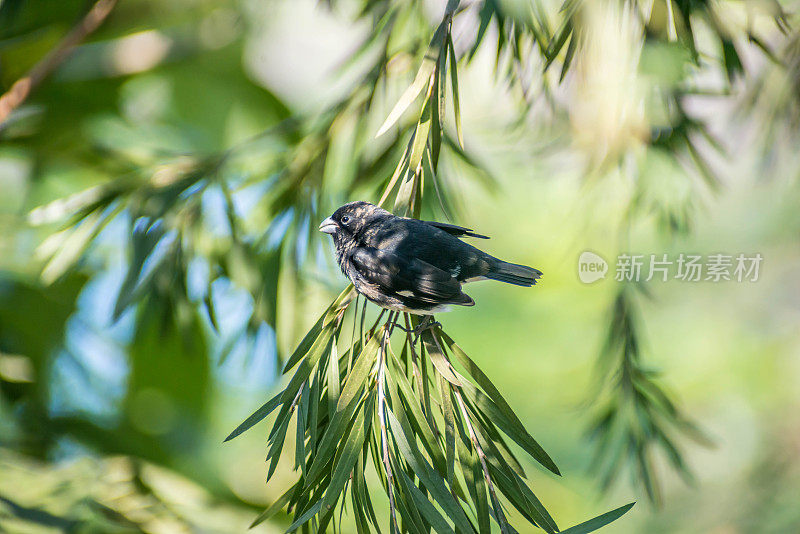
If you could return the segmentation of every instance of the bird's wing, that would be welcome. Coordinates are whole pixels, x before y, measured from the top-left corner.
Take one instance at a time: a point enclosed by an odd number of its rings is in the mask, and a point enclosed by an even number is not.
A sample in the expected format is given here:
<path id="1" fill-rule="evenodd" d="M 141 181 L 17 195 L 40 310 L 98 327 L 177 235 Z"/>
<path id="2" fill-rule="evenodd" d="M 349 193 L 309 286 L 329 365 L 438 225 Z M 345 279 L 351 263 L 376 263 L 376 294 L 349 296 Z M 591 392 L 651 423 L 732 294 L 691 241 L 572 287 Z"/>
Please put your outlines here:
<path id="1" fill-rule="evenodd" d="M 460 237 L 462 236 L 467 237 L 473 237 L 483 239 L 489 239 L 489 237 L 484 235 L 478 234 L 473 232 L 472 229 L 451 224 L 433 221 L 421 221 L 429 225 L 440 229 L 452 235 Z"/>
<path id="2" fill-rule="evenodd" d="M 370 247 L 358 247 L 352 255 L 353 264 L 362 276 L 369 281 L 378 285 L 387 292 L 415 298 L 425 302 L 440 303 L 466 304 L 473 302 L 468 296 L 462 293 L 460 283 L 447 272 L 417 258 L 407 258 L 387 250 Z"/>

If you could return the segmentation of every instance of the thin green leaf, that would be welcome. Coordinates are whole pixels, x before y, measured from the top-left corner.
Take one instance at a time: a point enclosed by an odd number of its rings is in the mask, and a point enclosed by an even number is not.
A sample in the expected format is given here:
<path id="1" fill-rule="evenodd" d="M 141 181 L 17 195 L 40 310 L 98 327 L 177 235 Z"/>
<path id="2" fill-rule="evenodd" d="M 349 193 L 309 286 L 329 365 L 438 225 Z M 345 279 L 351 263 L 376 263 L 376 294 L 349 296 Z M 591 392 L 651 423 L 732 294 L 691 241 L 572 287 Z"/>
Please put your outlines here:
<path id="1" fill-rule="evenodd" d="M 523 424 L 500 392 L 488 377 L 466 353 L 456 344 L 454 340 L 441 330 L 438 330 L 437 333 L 450 350 L 451 353 L 456 359 L 496 405 L 508 421 L 516 427 L 521 432 L 527 434 Z M 556 468 L 554 472 L 559 475 L 560 473 L 554 463 L 551 459 L 552 466 Z M 488 422 L 496 422 L 490 418 Z M 542 448 L 541 452 L 545 452 Z"/>
<path id="2" fill-rule="evenodd" d="M 738 52 L 732 40 L 724 37 L 721 41 L 723 56 L 723 61 L 726 73 L 729 83 L 733 83 L 737 77 L 744 73 L 744 69 Z"/>
<path id="3" fill-rule="evenodd" d="M 320 380 L 317 379 L 312 381 L 308 397 L 309 405 L 307 413 L 307 426 L 309 437 L 308 446 L 310 450 L 316 450 L 317 445 L 319 420 L 320 419 L 319 410 L 319 404 L 317 401 L 321 396 L 320 391 L 321 387 Z"/>
<path id="4" fill-rule="evenodd" d="M 317 322 L 306 334 L 288 360 L 285 365 L 282 372 L 285 374 L 290 370 L 310 351 L 312 347 L 318 340 L 323 329 L 323 324 L 327 316 L 327 309 L 320 317 Z"/>
<path id="5" fill-rule="evenodd" d="M 585 522 L 562 531 L 561 534 L 587 534 L 595 531 L 603 527 L 616 520 L 629 511 L 635 504 L 634 502 L 621 507 L 596 517 Z"/>
<path id="6" fill-rule="evenodd" d="M 322 506 L 322 500 L 320 499 L 313 505 L 304 513 L 289 526 L 286 531 L 287 534 L 295 531 L 311 519 L 315 515 L 319 512 Z"/>
<path id="7" fill-rule="evenodd" d="M 522 466 L 514 454 L 509 448 L 500 432 L 493 423 L 484 417 L 477 417 L 481 422 L 481 432 L 478 432 L 478 436 L 488 460 L 506 464 L 522 478 L 527 477 Z"/>
<path id="8" fill-rule="evenodd" d="M 464 379 L 462 383 L 462 390 L 476 408 L 484 412 L 487 418 L 519 445 L 539 463 L 555 474 L 560 476 L 560 471 L 554 462 L 539 444 L 526 430 L 510 420 L 489 397 L 470 383 Z"/>
<path id="9" fill-rule="evenodd" d="M 266 458 L 270 463 L 266 479 L 270 480 L 275 471 L 282 452 L 286 434 L 291 417 L 286 417 L 282 424 L 278 428 L 278 430 L 273 437 L 273 441 Z"/>
<path id="10" fill-rule="evenodd" d="M 157 255 L 154 262 L 153 257 L 156 246 L 168 239 L 170 235 L 160 222 L 150 223 L 148 219 L 142 218 L 135 222 L 132 240 L 133 249 L 131 262 L 124 281 L 119 291 L 112 315 L 113 320 L 117 320 L 129 305 L 136 301 L 165 263 L 179 245 L 177 239 L 173 239 L 167 251 Z M 93 222 L 86 220 L 71 234 L 58 256 L 53 258 L 45 268 L 42 275 L 45 280 L 56 280 L 51 273 L 52 265 L 60 261 L 65 249 L 72 247 L 78 250 L 79 245 L 75 245 L 71 242 L 86 234 L 84 246 L 88 245 L 90 236 L 94 235 L 95 229 L 101 227 L 102 221 L 99 217 L 93 217 Z M 152 264 L 143 275 L 145 263 L 148 259 Z"/>
<path id="11" fill-rule="evenodd" d="M 363 385 L 375 360 L 378 348 L 378 340 L 381 334 L 376 334 L 371 339 L 356 361 L 339 398 L 336 411 L 321 439 L 307 477 L 307 485 L 321 474 L 323 468 L 331 459 L 331 454 L 344 433 L 345 428 L 349 425 L 355 412 Z"/>
<path id="12" fill-rule="evenodd" d="M 309 400 L 310 392 L 308 381 L 306 381 L 303 386 L 299 404 L 297 408 L 296 436 L 295 441 L 295 470 L 298 466 L 305 477 L 306 467 L 306 456 L 305 439 L 307 431 L 307 418 L 310 404 Z"/>
<path id="13" fill-rule="evenodd" d="M 358 415 L 353 424 L 351 432 L 344 442 L 341 455 L 335 465 L 330 483 L 324 497 L 322 507 L 326 514 L 330 511 L 340 495 L 361 452 L 365 438 L 365 413 L 373 411 L 374 393 L 366 401 L 364 409 L 360 410 Z"/>
<path id="14" fill-rule="evenodd" d="M 455 413 L 450 392 L 450 386 L 440 374 L 438 380 L 445 430 L 445 453 L 447 478 L 449 487 L 453 487 L 455 479 L 455 470 L 454 466 L 455 460 Z"/>
<path id="15" fill-rule="evenodd" d="M 468 61 L 472 61 L 483 39 L 494 14 L 495 4 L 493 0 L 484 1 L 479 14 L 479 18 L 480 22 L 476 38 L 468 57 Z"/>
<path id="16" fill-rule="evenodd" d="M 428 499 L 414 484 L 404 471 L 400 470 L 400 474 L 405 482 L 418 509 L 438 534 L 445 534 L 454 533 L 453 529 L 431 503 Z"/>
<path id="17" fill-rule="evenodd" d="M 389 458 L 394 473 L 395 473 L 393 486 L 394 490 L 393 494 L 397 513 L 400 519 L 400 531 L 404 533 L 408 532 L 412 534 L 428 534 L 430 530 L 430 524 L 423 516 L 414 501 L 409 485 L 403 475 L 410 479 L 407 469 L 404 465 L 394 449 L 389 449 Z M 394 530 L 390 526 L 390 531 Z"/>
<path id="18" fill-rule="evenodd" d="M 365 484 L 364 471 L 364 464 L 365 456 L 361 456 L 358 461 L 357 465 L 357 469 L 362 475 L 360 478 L 354 476 L 353 483 L 353 490 L 357 492 L 360 504 L 362 505 L 367 515 L 368 519 L 374 528 L 376 532 L 381 533 L 378 520 L 374 510 L 370 496 Z"/>
<path id="19" fill-rule="evenodd" d="M 291 487 L 260 514 L 251 524 L 248 528 L 252 528 L 269 519 L 282 509 L 283 509 L 293 496 L 296 491 L 301 487 L 301 483 L 299 482 Z"/>
<path id="20" fill-rule="evenodd" d="M 476 490 L 476 513 L 478 520 L 480 534 L 490 534 L 491 530 L 488 499 L 486 484 L 481 466 L 477 454 L 473 453 L 474 458 L 472 462 L 472 469 Z M 501 518 L 495 518 L 498 520 Z"/>
<path id="21" fill-rule="evenodd" d="M 400 160 L 385 189 L 377 205 L 381 208 L 388 199 L 398 180 L 403 173 L 407 171 L 409 158 L 414 136 L 412 135 Z M 362 332 L 363 330 L 363 323 L 362 325 Z"/>
<path id="22" fill-rule="evenodd" d="M 550 534 L 558 532 L 556 524 L 532 492 L 514 472 L 491 463 L 488 465 L 490 474 L 495 485 L 515 508 L 530 522 L 542 528 Z M 533 499 L 529 498 L 533 495 Z"/>
<path id="23" fill-rule="evenodd" d="M 576 52 L 578 38 L 576 32 L 573 32 L 571 39 L 566 52 L 564 60 L 563 60 L 561 72 L 559 78 L 559 82 L 563 82 L 564 78 L 565 78 L 570 66 L 574 56 L 575 50 Z"/>
<path id="24" fill-rule="evenodd" d="M 225 438 L 224 442 L 232 440 L 265 418 L 281 404 L 281 399 L 284 392 L 282 391 L 265 403 L 239 425 Z"/>
<path id="25" fill-rule="evenodd" d="M 406 406 L 405 413 L 411 416 L 410 420 L 420 437 L 423 444 L 430 455 L 435 466 L 442 471 L 446 470 L 445 458 L 440 447 L 439 442 L 434 435 L 433 430 L 422 412 L 417 396 L 412 392 L 410 384 L 405 375 L 400 371 L 389 376 L 389 381 L 395 383 L 399 388 L 400 396 Z M 394 406 L 396 410 L 401 409 L 401 406 Z"/>
<path id="26" fill-rule="evenodd" d="M 324 327 L 328 326 L 337 316 L 342 309 L 346 307 L 355 296 L 355 290 L 353 285 L 349 284 L 337 297 L 329 307 L 323 313 L 315 324 L 304 337 L 286 363 L 282 372 L 285 374 L 299 362 L 305 355 L 309 353 L 322 332 Z"/>
<path id="27" fill-rule="evenodd" d="M 430 81 L 430 78 L 435 68 L 442 39 L 442 34 L 446 27 L 443 21 L 436 30 L 413 82 L 406 90 L 395 105 L 378 131 L 375 137 L 378 137 L 387 131 L 390 127 L 394 125 L 403 113 Z"/>
<path id="28" fill-rule="evenodd" d="M 432 88 L 432 84 L 427 94 L 425 104 L 414 132 L 412 147 L 407 170 L 397 193 L 394 206 L 394 212 L 406 215 L 412 203 L 419 191 L 418 183 L 420 178 L 421 164 L 426 147 L 432 123 L 432 100 L 430 96 Z M 419 204 L 415 202 L 415 207 Z"/>
<path id="29" fill-rule="evenodd" d="M 459 532 L 471 533 L 476 531 L 455 499 L 447 490 L 442 479 L 430 467 L 413 441 L 413 437 L 407 436 L 399 421 L 392 411 L 387 411 L 388 417 L 396 445 L 423 484 L 442 508 L 454 522 Z"/>
<path id="30" fill-rule="evenodd" d="M 340 379 L 339 358 L 337 346 L 337 341 L 334 337 L 332 344 L 328 365 L 327 383 L 328 387 L 327 393 L 329 412 L 331 419 L 335 411 L 340 393 Z"/>
<path id="31" fill-rule="evenodd" d="M 461 382 L 455 373 L 451 365 L 446 359 L 433 334 L 431 329 L 425 329 L 422 334 L 422 339 L 424 343 L 426 351 L 430 358 L 430 360 L 439 372 L 447 381 L 456 386 L 461 386 Z"/>
<path id="32" fill-rule="evenodd" d="M 460 146 L 463 150 L 464 146 L 461 124 L 460 103 L 457 72 L 457 63 L 454 46 L 452 39 L 452 35 L 449 32 L 447 36 L 450 61 L 451 87 L 453 95 L 453 104 L 457 137 Z"/>

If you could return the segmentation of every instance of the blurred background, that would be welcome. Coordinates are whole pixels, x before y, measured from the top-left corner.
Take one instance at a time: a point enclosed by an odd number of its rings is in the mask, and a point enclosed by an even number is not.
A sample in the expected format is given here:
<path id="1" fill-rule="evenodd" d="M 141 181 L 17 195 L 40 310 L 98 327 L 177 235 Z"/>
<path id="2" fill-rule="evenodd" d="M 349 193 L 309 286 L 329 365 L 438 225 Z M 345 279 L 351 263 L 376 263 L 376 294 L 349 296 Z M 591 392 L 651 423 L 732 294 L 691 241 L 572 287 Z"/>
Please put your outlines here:
<path id="1" fill-rule="evenodd" d="M 30 80 L 30 94 L 21 101 L 4 97 L 0 118 L 0 532 L 241 532 L 293 482 L 290 449 L 270 483 L 265 485 L 266 424 L 223 446 L 228 432 L 272 395 L 282 361 L 346 282 L 317 223 L 346 200 L 377 200 L 397 164 L 418 111 L 407 112 L 397 126 L 376 140 L 377 130 L 416 72 L 446 2 L 213 0 L 154 1 L 0 0 L 0 93 L 20 91 L 18 80 Z M 426 183 L 422 218 L 454 221 L 493 238 L 480 246 L 501 258 L 538 267 L 546 276 L 533 290 L 488 283 L 468 286 L 477 304 L 439 317 L 452 337 L 481 365 L 564 473 L 559 479 L 531 466 L 529 483 L 565 527 L 634 499 L 638 506 L 603 532 L 800 533 L 800 210 L 800 42 L 796 1 L 527 1 L 462 2 L 453 24 L 463 150 L 458 146 L 452 101 L 448 101 L 438 187 Z M 614 280 L 618 254 L 762 255 L 758 281 L 688 281 L 655 279 L 639 284 Z M 634 366 L 675 409 L 639 410 L 628 422 L 617 367 Z M 609 261 L 606 278 L 586 285 L 578 278 L 578 256 L 588 249 Z M 282 532 L 291 520 L 280 514 L 253 531 Z"/>

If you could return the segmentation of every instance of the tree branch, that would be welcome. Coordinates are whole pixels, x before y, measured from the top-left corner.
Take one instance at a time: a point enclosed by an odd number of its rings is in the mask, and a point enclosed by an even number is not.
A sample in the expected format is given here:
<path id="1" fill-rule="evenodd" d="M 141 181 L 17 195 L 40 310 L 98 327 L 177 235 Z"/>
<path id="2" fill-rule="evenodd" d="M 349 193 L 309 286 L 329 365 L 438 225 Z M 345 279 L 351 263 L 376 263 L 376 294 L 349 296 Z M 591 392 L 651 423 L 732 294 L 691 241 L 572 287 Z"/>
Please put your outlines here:
<path id="1" fill-rule="evenodd" d="M 502 533 L 507 534 L 509 533 L 507 521 L 495 491 L 494 485 L 490 476 L 483 449 L 480 445 L 466 409 L 460 390 L 456 387 L 451 386 L 460 408 L 471 440 L 476 450 L 482 469 L 492 500 L 492 504 Z"/>
<path id="2" fill-rule="evenodd" d="M 106 19 L 114 7 L 117 0 L 98 0 L 76 26 L 43 58 L 23 77 L 16 81 L 7 92 L 0 97 L 0 128 L 1 130 L 9 115 L 27 99 L 31 92 L 65 60 L 79 43 L 96 30 Z"/>
<path id="3" fill-rule="evenodd" d="M 386 327 L 381 344 L 378 363 L 377 382 L 378 409 L 381 432 L 381 436 L 382 460 L 386 471 L 387 483 L 387 491 L 390 503 L 391 527 L 392 532 L 399 532 L 396 515 L 396 511 L 393 488 L 393 474 L 389 458 L 388 440 L 386 420 L 385 379 L 387 345 L 397 316 L 394 312 L 390 312 L 387 320 Z"/>

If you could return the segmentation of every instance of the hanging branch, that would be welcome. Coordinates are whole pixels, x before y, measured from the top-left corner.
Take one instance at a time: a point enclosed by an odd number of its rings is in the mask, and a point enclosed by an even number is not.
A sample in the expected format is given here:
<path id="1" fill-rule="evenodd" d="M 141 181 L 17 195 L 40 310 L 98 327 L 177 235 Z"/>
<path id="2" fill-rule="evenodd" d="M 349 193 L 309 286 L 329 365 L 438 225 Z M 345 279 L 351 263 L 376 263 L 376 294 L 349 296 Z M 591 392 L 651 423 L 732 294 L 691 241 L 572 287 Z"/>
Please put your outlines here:
<path id="1" fill-rule="evenodd" d="M 659 374 L 645 367 L 641 359 L 642 345 L 637 299 L 642 290 L 634 284 L 628 283 L 622 285 L 614 300 L 610 314 L 611 318 L 605 343 L 600 355 L 598 390 L 593 403 L 599 407 L 588 432 L 597 445 L 592 465 L 600 477 L 602 487 L 606 490 L 629 459 L 634 459 L 632 467 L 651 501 L 657 504 L 661 503 L 661 497 L 658 476 L 654 466 L 654 454 L 660 449 L 673 467 L 689 483 L 693 478 L 675 442 L 676 435 L 688 436 L 701 445 L 713 446 L 712 442 L 677 406 L 657 380 Z"/>
<path id="2" fill-rule="evenodd" d="M 399 532 L 396 515 L 396 511 L 393 488 L 395 482 L 391 467 L 389 456 L 389 440 L 387 435 L 385 383 L 386 367 L 386 362 L 389 339 L 391 332 L 396 324 L 398 314 L 390 312 L 381 342 L 380 351 L 378 361 L 377 381 L 378 397 L 378 409 L 380 425 L 381 441 L 381 449 L 382 459 L 386 474 L 386 487 L 390 505 L 391 532 Z"/>
<path id="3" fill-rule="evenodd" d="M 268 478 L 273 475 L 291 417 L 296 412 L 300 480 L 260 516 L 254 524 L 264 521 L 285 506 L 295 515 L 290 532 L 316 518 L 315 532 L 322 532 L 333 519 L 335 507 L 343 505 L 348 480 L 354 518 L 360 532 L 377 525 L 375 511 L 364 484 L 364 459 L 370 454 L 389 501 L 390 531 L 487 532 L 492 518 L 503 532 L 513 532 L 503 509 L 502 497 L 531 523 L 550 533 L 560 532 L 554 520 L 525 481 L 523 467 L 502 436 L 509 438 L 546 469 L 559 475 L 556 464 L 529 433 L 489 378 L 437 324 L 423 331 L 419 340 L 406 333 L 400 358 L 391 349 L 391 336 L 400 314 L 391 311 L 384 323 L 365 329 L 365 346 L 358 339 L 345 351 L 339 351 L 333 341 L 338 338 L 348 308 L 352 308 L 352 320 L 359 321 L 352 287 L 348 287 L 322 315 L 315 327 L 290 358 L 285 371 L 296 369 L 286 388 L 258 410 L 227 437 L 233 439 L 283 405 L 269 434 Z M 593 520 L 590 532 L 626 513 L 631 504 Z M 345 369 L 351 353 L 357 354 L 350 372 L 331 373 L 330 369 Z M 440 402 L 433 402 L 429 384 L 439 384 Z M 455 358 L 462 371 L 457 370 L 450 359 Z M 416 318 L 403 315 L 409 325 Z M 437 429 L 440 423 L 446 428 L 444 434 Z M 332 390 L 340 390 L 338 397 L 332 397 Z M 456 449 L 460 468 L 455 468 Z M 477 517 L 477 527 L 469 517 Z"/>
<path id="4" fill-rule="evenodd" d="M 486 455 L 478 442 L 476 434 L 469 420 L 469 417 L 460 392 L 454 391 L 453 393 L 458 401 L 460 409 L 468 430 L 470 439 L 475 450 L 477 452 L 484 478 L 489 490 L 490 495 L 495 518 L 504 534 L 508 533 L 508 523 L 497 496 L 486 462 Z"/>
<path id="5" fill-rule="evenodd" d="M 24 102 L 33 90 L 39 85 L 69 56 L 76 46 L 97 29 L 104 22 L 115 6 L 117 0 L 98 0 L 76 26 L 42 59 L 23 77 L 15 82 L 8 91 L 0 96 L 0 132 L 9 115 Z"/>

